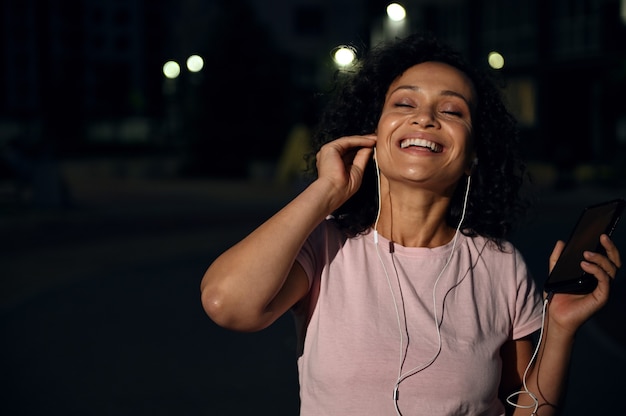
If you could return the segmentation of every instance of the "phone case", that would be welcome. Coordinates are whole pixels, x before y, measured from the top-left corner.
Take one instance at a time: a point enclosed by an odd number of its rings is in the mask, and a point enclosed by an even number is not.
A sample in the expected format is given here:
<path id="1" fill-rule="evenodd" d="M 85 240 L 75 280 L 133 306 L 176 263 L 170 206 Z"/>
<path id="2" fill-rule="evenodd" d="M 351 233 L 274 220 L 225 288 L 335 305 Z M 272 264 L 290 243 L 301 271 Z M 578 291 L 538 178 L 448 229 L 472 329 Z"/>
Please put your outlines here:
<path id="1" fill-rule="evenodd" d="M 567 241 L 562 253 L 544 284 L 544 290 L 549 293 L 562 293 L 585 294 L 594 290 L 598 283 L 596 277 L 581 270 L 580 263 L 583 259 L 582 253 L 586 251 L 605 252 L 599 241 L 600 234 L 612 235 L 626 205 L 626 200 L 619 198 L 586 207 L 581 214 Z"/>

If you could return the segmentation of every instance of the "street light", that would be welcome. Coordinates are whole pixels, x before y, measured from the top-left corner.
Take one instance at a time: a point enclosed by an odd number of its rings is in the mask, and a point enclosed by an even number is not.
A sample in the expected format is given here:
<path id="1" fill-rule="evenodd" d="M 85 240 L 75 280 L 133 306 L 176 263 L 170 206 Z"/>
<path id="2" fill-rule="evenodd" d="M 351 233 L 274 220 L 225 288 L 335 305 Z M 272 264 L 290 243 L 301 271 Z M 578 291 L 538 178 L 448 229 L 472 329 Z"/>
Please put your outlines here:
<path id="1" fill-rule="evenodd" d="M 386 11 L 387 15 L 383 22 L 383 28 L 384 36 L 387 40 L 405 36 L 407 32 L 408 26 L 406 15 L 406 10 L 400 3 L 391 3 L 387 6 Z"/>
<path id="2" fill-rule="evenodd" d="M 488 54 L 488 62 L 491 68 L 498 70 L 503 68 L 504 66 L 504 58 L 499 52 L 493 51 Z"/>
<path id="3" fill-rule="evenodd" d="M 189 56 L 186 62 L 187 69 L 191 72 L 197 72 L 201 71 L 204 65 L 204 63 L 203 58 L 198 55 L 192 55 L 190 56 Z"/>
<path id="4" fill-rule="evenodd" d="M 346 45 L 341 45 L 332 50 L 332 58 L 335 63 L 340 69 L 350 67 L 356 59 L 356 51 L 354 47 Z"/>
<path id="5" fill-rule="evenodd" d="M 397 3 L 392 3 L 387 6 L 386 10 L 388 18 L 393 21 L 398 22 L 404 20 L 406 17 L 406 12 L 405 8 L 401 5 Z"/>
<path id="6" fill-rule="evenodd" d="M 169 79 L 173 79 L 177 78 L 180 74 L 181 70 L 180 69 L 180 65 L 175 61 L 167 61 L 163 66 L 162 70 L 165 77 Z"/>

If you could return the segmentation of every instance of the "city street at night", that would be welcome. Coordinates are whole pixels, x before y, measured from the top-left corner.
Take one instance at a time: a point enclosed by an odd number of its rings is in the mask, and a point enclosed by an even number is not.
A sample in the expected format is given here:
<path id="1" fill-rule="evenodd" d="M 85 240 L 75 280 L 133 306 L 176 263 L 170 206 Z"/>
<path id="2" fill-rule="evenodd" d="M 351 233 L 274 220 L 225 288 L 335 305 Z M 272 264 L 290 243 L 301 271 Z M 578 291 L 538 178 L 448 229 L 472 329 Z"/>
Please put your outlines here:
<path id="1" fill-rule="evenodd" d="M 234 333 L 217 327 L 202 311 L 199 295 L 199 282 L 206 267 L 223 250 L 250 231 L 293 195 L 293 191 L 262 182 L 192 180 L 151 182 L 126 181 L 81 185 L 79 181 L 72 182 L 73 207 L 62 210 L 16 210 L 5 198 L 0 223 L 3 237 L 0 262 L 3 266 L 0 325 L 3 337 L 0 365 L 3 375 L 2 414 L 13 416 L 66 415 L 296 415 L 298 406 L 294 325 L 288 315 L 260 333 Z M 580 331 L 575 351 L 564 415 L 614 415 L 620 407 L 621 384 L 615 382 L 626 370 L 626 351 L 623 327 L 626 282 L 617 281 L 610 304 Z M 581 189 L 545 193 L 528 224 L 513 237 L 533 272 L 541 279 L 554 238 L 565 238 L 582 206 L 620 195 L 619 191 Z M 618 228 L 615 239 L 624 247 L 624 232 Z"/>

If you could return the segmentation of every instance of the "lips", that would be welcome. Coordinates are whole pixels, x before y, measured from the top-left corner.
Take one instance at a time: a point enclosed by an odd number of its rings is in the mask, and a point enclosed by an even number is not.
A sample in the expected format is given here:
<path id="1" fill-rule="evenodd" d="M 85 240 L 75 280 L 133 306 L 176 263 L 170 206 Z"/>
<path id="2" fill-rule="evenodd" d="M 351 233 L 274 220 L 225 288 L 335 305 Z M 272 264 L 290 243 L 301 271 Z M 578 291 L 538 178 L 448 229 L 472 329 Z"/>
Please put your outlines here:
<path id="1" fill-rule="evenodd" d="M 419 147 L 424 148 L 429 150 L 433 153 L 438 153 L 442 152 L 443 148 L 440 144 L 427 140 L 419 138 L 410 138 L 400 141 L 400 147 L 404 149 L 410 147 Z"/>

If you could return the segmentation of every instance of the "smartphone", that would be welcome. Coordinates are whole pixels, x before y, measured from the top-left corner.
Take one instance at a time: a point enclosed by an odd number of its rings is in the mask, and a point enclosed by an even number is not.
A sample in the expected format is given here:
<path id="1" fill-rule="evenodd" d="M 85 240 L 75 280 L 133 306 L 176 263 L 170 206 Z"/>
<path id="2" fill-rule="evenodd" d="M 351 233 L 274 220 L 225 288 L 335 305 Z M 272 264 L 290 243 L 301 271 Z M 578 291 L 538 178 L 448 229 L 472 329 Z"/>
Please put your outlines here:
<path id="1" fill-rule="evenodd" d="M 619 198 L 586 207 L 581 214 L 570 235 L 562 252 L 550 274 L 544 283 L 544 290 L 549 293 L 564 293 L 585 294 L 594 290 L 598 282 L 594 276 L 583 271 L 579 263 L 583 260 L 583 251 L 590 251 L 604 253 L 604 249 L 599 241 L 601 234 L 612 235 L 626 205 L 626 200 Z"/>

